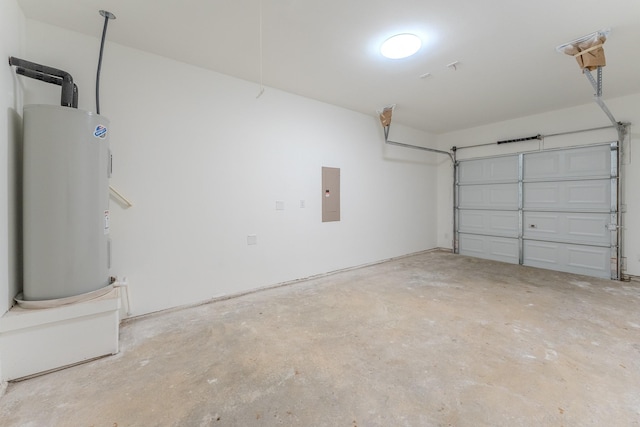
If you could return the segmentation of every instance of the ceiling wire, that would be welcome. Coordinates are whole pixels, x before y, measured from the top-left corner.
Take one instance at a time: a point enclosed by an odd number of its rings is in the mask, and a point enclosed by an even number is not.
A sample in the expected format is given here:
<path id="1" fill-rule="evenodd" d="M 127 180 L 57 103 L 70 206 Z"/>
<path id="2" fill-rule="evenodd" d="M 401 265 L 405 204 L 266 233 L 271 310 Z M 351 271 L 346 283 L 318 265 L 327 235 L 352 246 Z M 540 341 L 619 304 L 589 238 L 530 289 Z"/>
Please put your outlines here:
<path id="1" fill-rule="evenodd" d="M 256 99 L 260 98 L 264 92 L 263 75 L 263 19 L 262 0 L 259 0 L 259 72 L 260 86 L 260 90 L 257 96 L 256 95 Z"/>

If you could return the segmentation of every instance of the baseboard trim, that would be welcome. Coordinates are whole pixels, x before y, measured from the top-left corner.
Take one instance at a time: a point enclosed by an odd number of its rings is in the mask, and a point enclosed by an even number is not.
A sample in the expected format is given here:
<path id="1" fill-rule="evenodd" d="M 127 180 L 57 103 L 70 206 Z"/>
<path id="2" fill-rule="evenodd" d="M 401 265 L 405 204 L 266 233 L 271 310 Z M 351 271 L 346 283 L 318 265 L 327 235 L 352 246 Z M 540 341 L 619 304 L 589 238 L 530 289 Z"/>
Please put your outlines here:
<path id="1" fill-rule="evenodd" d="M 373 262 L 345 268 L 328 272 L 266 286 L 259 287 L 252 289 L 218 296 L 202 301 L 194 303 L 182 305 L 152 312 L 134 316 L 127 317 L 121 320 L 121 324 L 124 324 L 146 318 L 200 306 L 212 303 L 236 298 L 256 293 L 288 286 L 311 280 L 327 277 L 337 274 L 356 270 L 389 262 L 422 254 L 434 252 L 451 252 L 451 249 L 436 247 L 435 248 L 424 250 L 385 259 Z"/>

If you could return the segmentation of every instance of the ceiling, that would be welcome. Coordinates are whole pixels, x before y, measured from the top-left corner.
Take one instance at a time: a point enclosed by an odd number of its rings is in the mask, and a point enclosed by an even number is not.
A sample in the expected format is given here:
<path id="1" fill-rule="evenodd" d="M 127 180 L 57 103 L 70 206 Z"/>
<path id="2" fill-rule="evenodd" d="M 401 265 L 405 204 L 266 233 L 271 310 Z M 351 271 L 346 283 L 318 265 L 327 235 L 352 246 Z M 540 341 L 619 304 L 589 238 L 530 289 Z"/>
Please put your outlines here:
<path id="1" fill-rule="evenodd" d="M 100 38 L 103 21 L 97 10 L 104 9 L 116 14 L 117 20 L 110 21 L 107 37 L 110 41 L 254 82 L 259 94 L 261 77 L 260 24 L 262 20 L 262 80 L 267 89 L 275 88 L 371 115 L 384 106 L 395 103 L 394 121 L 436 134 L 587 103 L 592 99 L 593 89 L 573 58 L 555 51 L 556 46 L 597 30 L 611 28 L 605 47 L 607 65 L 604 70 L 604 99 L 640 92 L 640 0 L 547 0 L 525 1 L 501 0 L 323 0 L 18 0 L 27 18 L 37 20 Z M 413 57 L 397 60 L 384 59 L 378 52 L 379 44 L 394 33 L 414 32 L 424 39 L 422 49 Z M 456 70 L 446 65 L 459 61 Z"/>

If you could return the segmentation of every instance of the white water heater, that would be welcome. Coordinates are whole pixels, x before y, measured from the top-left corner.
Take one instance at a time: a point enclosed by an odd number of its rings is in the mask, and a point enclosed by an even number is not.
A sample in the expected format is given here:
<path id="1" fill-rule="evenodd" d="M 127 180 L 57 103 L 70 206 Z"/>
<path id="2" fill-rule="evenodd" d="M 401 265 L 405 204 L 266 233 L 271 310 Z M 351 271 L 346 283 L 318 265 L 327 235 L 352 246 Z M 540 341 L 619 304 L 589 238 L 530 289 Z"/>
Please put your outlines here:
<path id="1" fill-rule="evenodd" d="M 109 285 L 110 250 L 109 231 L 109 206 L 108 179 L 111 172 L 111 159 L 109 147 L 109 121 L 104 117 L 94 113 L 64 106 L 44 105 L 29 105 L 24 107 L 23 198 L 23 245 L 24 279 L 23 294 L 26 301 L 52 300 L 74 296 L 98 290 Z"/>

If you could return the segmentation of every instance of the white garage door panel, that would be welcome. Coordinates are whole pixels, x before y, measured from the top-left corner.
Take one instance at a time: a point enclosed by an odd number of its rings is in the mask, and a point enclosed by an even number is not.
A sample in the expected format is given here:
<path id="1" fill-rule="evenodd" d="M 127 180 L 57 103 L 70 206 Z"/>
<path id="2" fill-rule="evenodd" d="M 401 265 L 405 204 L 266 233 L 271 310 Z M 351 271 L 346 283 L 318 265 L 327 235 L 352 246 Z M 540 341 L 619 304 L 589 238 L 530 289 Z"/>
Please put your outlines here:
<path id="1" fill-rule="evenodd" d="M 518 210 L 518 183 L 512 183 L 510 184 L 489 184 L 460 186 L 458 193 L 458 206 L 462 209 L 509 209 Z"/>
<path id="2" fill-rule="evenodd" d="M 519 245 L 518 239 L 512 238 L 463 234 L 459 234 L 459 253 L 465 255 L 515 264 L 519 263 L 518 249 Z"/>
<path id="3" fill-rule="evenodd" d="M 531 152 L 461 161 L 456 164 L 455 223 L 455 252 L 465 255 L 604 278 L 618 278 L 620 273 L 617 224 L 619 220 L 617 191 L 620 184 L 617 142 L 596 145 Z"/>
<path id="4" fill-rule="evenodd" d="M 492 182 L 512 182 L 518 180 L 518 160 L 517 156 L 508 156 L 506 157 L 499 157 L 488 159 L 473 160 L 461 162 L 459 168 L 459 183 L 464 184 L 471 183 L 476 184 Z"/>
<path id="5" fill-rule="evenodd" d="M 477 210 L 459 210 L 458 230 L 463 233 L 473 233 L 517 238 L 519 234 L 519 217 L 517 211 L 499 211 Z"/>
<path id="6" fill-rule="evenodd" d="M 604 179 L 602 180 L 568 181 L 550 182 L 532 182 L 524 183 L 524 209 L 529 210 L 549 210 L 560 211 L 564 210 L 573 211 L 596 211 L 609 212 L 611 208 L 611 179 Z"/>
<path id="7" fill-rule="evenodd" d="M 610 246 L 611 242 L 611 233 L 608 228 L 611 221 L 611 215 L 603 213 L 580 213 L 546 212 L 523 212 L 524 231 L 522 236 L 526 239 L 545 240 L 598 245 Z"/>
<path id="8" fill-rule="evenodd" d="M 527 154 L 524 158 L 524 180 L 543 180 L 574 179 L 580 177 L 596 177 L 609 178 L 611 174 L 611 148 L 607 145 L 576 149 L 533 153 Z"/>
<path id="9" fill-rule="evenodd" d="M 524 241 L 523 248 L 523 264 L 529 266 L 587 275 L 605 278 L 610 278 L 611 270 L 610 272 L 611 252 L 610 248 L 604 247 L 581 246 L 563 243 L 528 241 Z"/>

